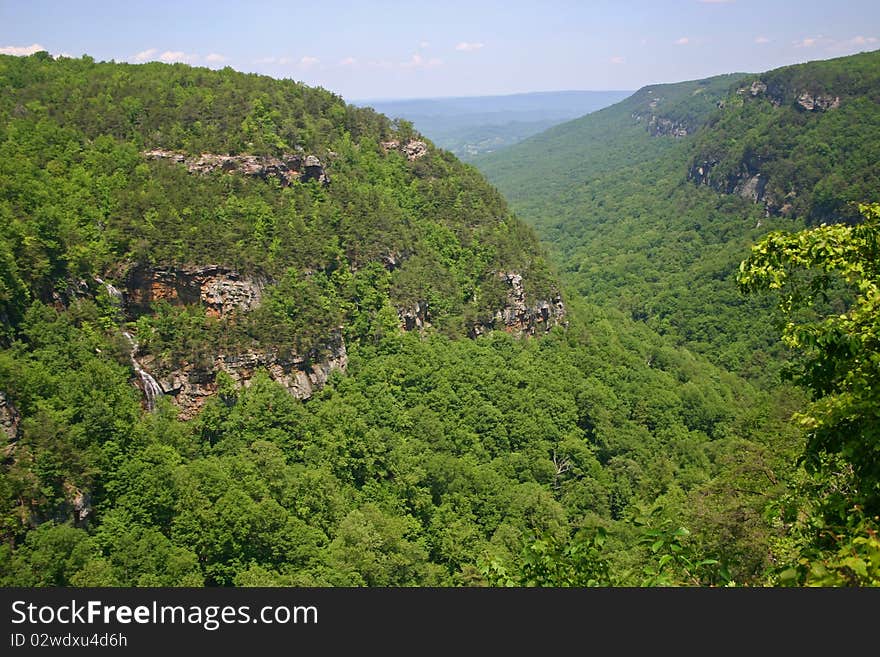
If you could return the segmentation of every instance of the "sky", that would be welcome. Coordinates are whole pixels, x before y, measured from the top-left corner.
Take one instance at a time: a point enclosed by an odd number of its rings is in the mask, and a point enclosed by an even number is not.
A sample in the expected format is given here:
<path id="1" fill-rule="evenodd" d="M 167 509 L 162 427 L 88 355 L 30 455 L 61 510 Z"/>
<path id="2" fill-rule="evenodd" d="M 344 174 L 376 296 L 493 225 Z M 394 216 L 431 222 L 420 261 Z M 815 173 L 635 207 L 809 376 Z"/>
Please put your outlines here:
<path id="1" fill-rule="evenodd" d="M 697 79 L 727 72 L 760 72 L 789 64 L 880 49 L 880 1 L 876 0 L 616 0 L 395 1 L 275 0 L 271 3 L 215 0 L 88 1 L 0 0 L 0 53 L 23 55 L 39 50 L 75 57 L 87 54 L 98 60 L 137 63 L 156 60 L 260 73 L 323 87 L 351 100 L 489 95 L 554 90 L 634 90 L 648 84 Z"/>

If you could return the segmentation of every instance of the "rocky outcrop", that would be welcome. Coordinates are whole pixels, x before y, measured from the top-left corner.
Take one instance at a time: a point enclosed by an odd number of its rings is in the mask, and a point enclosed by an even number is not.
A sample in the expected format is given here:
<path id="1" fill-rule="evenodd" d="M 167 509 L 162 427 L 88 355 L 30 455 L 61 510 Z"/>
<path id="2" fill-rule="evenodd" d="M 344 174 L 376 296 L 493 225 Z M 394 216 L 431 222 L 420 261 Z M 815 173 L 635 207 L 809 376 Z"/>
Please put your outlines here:
<path id="1" fill-rule="evenodd" d="M 92 512 L 92 500 L 90 491 L 81 489 L 69 483 L 64 483 L 65 503 L 62 510 L 62 518 L 72 517 L 76 526 L 83 526 L 87 521 Z"/>
<path id="2" fill-rule="evenodd" d="M 693 163 L 689 170 L 687 179 L 699 185 L 710 185 L 712 180 L 711 173 L 713 168 L 718 164 L 718 160 L 711 160 L 703 159 Z"/>
<path id="3" fill-rule="evenodd" d="M 407 331 L 421 330 L 430 326 L 428 305 L 428 301 L 417 301 L 413 307 L 409 308 L 398 308 L 398 317 L 400 321 L 400 326 L 402 330 Z"/>
<path id="4" fill-rule="evenodd" d="M 682 122 L 676 122 L 666 118 L 652 115 L 647 125 L 648 129 L 652 136 L 670 136 L 676 138 L 686 137 L 689 133 L 689 130 L 686 124 Z"/>
<path id="5" fill-rule="evenodd" d="M 667 136 L 675 138 L 679 138 L 687 136 L 692 131 L 686 122 L 665 117 L 655 111 L 664 101 L 664 97 L 654 97 L 648 104 L 646 109 L 651 110 L 647 113 L 635 112 L 630 116 L 638 123 L 644 122 L 647 130 L 653 137 Z M 652 91 L 648 91 L 647 94 L 652 94 Z"/>
<path id="6" fill-rule="evenodd" d="M 734 186 L 732 192 L 742 197 L 750 200 L 754 203 L 758 203 L 764 200 L 764 196 L 767 180 L 761 173 L 757 173 L 751 176 L 740 178 Z"/>
<path id="7" fill-rule="evenodd" d="M 157 375 L 156 380 L 163 394 L 169 396 L 179 408 L 179 419 L 186 420 L 194 418 L 210 397 L 218 392 L 217 378 L 219 372 L 225 372 L 237 385 L 247 387 L 257 370 L 265 369 L 273 380 L 279 383 L 295 397 L 306 400 L 324 386 L 333 371 L 346 371 L 348 360 L 346 347 L 341 334 L 335 334 L 322 349 L 313 351 L 305 356 L 280 356 L 277 352 L 265 351 L 255 351 L 230 355 L 217 355 L 211 367 L 200 367 L 190 364 L 162 375 Z M 151 355 L 139 359 L 139 367 L 152 370 L 156 363 Z"/>
<path id="8" fill-rule="evenodd" d="M 382 263 L 386 270 L 392 272 L 398 268 L 399 268 L 405 258 L 405 254 L 392 251 L 381 256 Z"/>
<path id="9" fill-rule="evenodd" d="M 761 79 L 753 81 L 750 85 L 739 88 L 736 92 L 737 95 L 753 99 L 762 98 L 768 100 L 773 106 L 778 107 L 783 103 L 783 91 L 777 87 L 771 88 Z"/>
<path id="10" fill-rule="evenodd" d="M 750 86 L 739 89 L 737 93 L 741 95 L 747 95 L 751 97 L 759 97 L 767 91 L 767 86 L 762 80 L 755 80 Z"/>
<path id="11" fill-rule="evenodd" d="M 841 100 L 839 96 L 833 96 L 829 94 L 817 93 L 806 91 L 796 91 L 786 90 L 777 83 L 771 87 L 761 79 L 753 81 L 749 86 L 743 87 L 737 90 L 737 94 L 746 98 L 764 98 L 776 107 L 780 107 L 784 102 L 790 102 L 794 99 L 793 104 L 796 109 L 811 112 L 822 112 L 837 109 L 840 105 Z"/>
<path id="12" fill-rule="evenodd" d="M 555 326 L 563 323 L 566 311 L 563 301 L 558 293 L 548 300 L 539 300 L 529 303 L 527 299 L 521 274 L 513 272 L 500 272 L 499 276 L 508 285 L 507 302 L 503 308 L 497 310 L 491 320 L 475 324 L 470 331 L 471 337 L 476 337 L 490 330 L 501 330 L 520 336 L 529 336 L 548 331 Z"/>
<path id="13" fill-rule="evenodd" d="M 19 437 L 21 417 L 18 411 L 13 404 L 9 401 L 5 392 L 0 391 L 0 430 L 2 437 L 5 437 L 5 443 L 3 446 L 2 457 L 7 460 L 13 456 L 15 449 L 15 444 Z"/>
<path id="14" fill-rule="evenodd" d="M 718 164 L 718 160 L 702 159 L 693 163 L 689 169 L 687 178 L 696 184 L 708 186 L 723 194 L 735 194 L 752 201 L 754 204 L 763 203 L 765 212 L 768 216 L 776 213 L 776 202 L 766 194 L 768 179 L 766 175 L 756 170 L 758 165 L 754 164 L 750 165 L 743 164 L 737 173 L 730 175 L 712 176 L 713 168 Z"/>
<path id="15" fill-rule="evenodd" d="M 676 121 L 660 116 L 654 114 L 650 114 L 646 116 L 638 113 L 634 113 L 630 116 L 637 122 L 646 121 L 646 128 L 653 137 L 668 136 L 675 138 L 679 138 L 684 137 L 690 134 L 690 129 L 686 123 L 681 121 Z M 656 106 L 653 101 L 651 107 Z"/>
<path id="16" fill-rule="evenodd" d="M 161 300 L 174 304 L 202 304 L 209 316 L 224 317 L 233 313 L 251 310 L 260 303 L 267 280 L 243 275 L 233 270 L 214 265 L 204 267 L 191 269 L 183 268 L 133 268 L 127 276 L 125 300 L 129 311 L 136 315 L 148 312 L 150 303 Z"/>
<path id="17" fill-rule="evenodd" d="M 276 178 L 284 188 L 295 181 L 305 182 L 315 180 L 323 184 L 329 184 L 330 179 L 320 160 L 314 155 L 287 154 L 281 158 L 243 154 L 239 155 L 227 155 L 207 153 L 191 156 L 179 152 L 160 149 L 153 149 L 143 153 L 148 160 L 166 160 L 185 165 L 191 174 L 206 174 L 218 171 L 256 177 L 263 179 Z"/>
<path id="18" fill-rule="evenodd" d="M 797 107 L 803 110 L 813 112 L 821 112 L 836 109 L 840 106 L 840 97 L 822 94 L 813 94 L 805 92 L 798 95 L 796 103 Z"/>
<path id="19" fill-rule="evenodd" d="M 410 140 L 403 144 L 397 139 L 381 142 L 380 145 L 386 154 L 392 150 L 401 152 L 410 161 L 415 161 L 425 156 L 428 152 L 428 147 L 426 142 L 418 140 Z"/>

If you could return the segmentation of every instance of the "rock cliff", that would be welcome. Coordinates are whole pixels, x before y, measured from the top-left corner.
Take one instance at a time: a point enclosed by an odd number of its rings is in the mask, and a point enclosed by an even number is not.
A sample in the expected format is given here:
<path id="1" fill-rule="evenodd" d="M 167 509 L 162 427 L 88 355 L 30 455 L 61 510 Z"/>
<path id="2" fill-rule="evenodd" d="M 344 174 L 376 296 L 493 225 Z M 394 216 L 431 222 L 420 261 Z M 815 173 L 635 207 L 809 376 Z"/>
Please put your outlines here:
<path id="1" fill-rule="evenodd" d="M 226 373 L 238 386 L 246 387 L 259 369 L 264 368 L 271 378 L 299 399 L 308 399 L 325 385 L 333 371 L 346 371 L 348 360 L 346 345 L 340 333 L 330 336 L 322 350 L 315 350 L 306 355 L 283 356 L 271 351 L 251 351 L 234 354 L 217 354 L 211 366 L 199 366 L 189 363 L 178 369 L 156 375 L 156 380 L 163 394 L 169 396 L 178 407 L 180 419 L 188 420 L 195 417 L 207 400 L 218 392 L 217 375 L 221 372 Z M 148 355 L 138 360 L 141 366 L 147 369 L 158 370 L 155 359 Z"/>
<path id="2" fill-rule="evenodd" d="M 737 154 L 719 152 L 716 145 L 714 155 L 708 156 L 704 148 L 691 163 L 687 178 L 698 185 L 705 185 L 723 194 L 734 194 L 763 205 L 765 216 L 790 214 L 796 195 L 791 191 L 781 193 L 778 185 L 770 185 L 770 177 L 767 172 L 767 162 L 786 154 L 773 154 L 762 148 L 748 148 Z M 818 114 L 838 109 L 841 104 L 841 96 L 823 92 L 806 91 L 796 86 L 786 86 L 783 80 L 768 77 L 768 80 L 758 79 L 738 88 L 734 94 L 740 98 L 736 103 L 719 102 L 720 116 L 736 107 L 749 103 L 769 103 L 781 117 L 787 112 Z"/>
<path id="3" fill-rule="evenodd" d="M 190 173 L 199 174 L 206 174 L 218 171 L 256 177 L 263 179 L 276 178 L 284 188 L 295 181 L 305 182 L 315 180 L 323 184 L 329 184 L 330 178 L 318 157 L 314 155 L 288 154 L 281 158 L 243 154 L 239 155 L 227 155 L 207 153 L 191 156 L 179 152 L 161 149 L 153 149 L 142 153 L 146 158 L 152 160 L 166 160 L 185 165 Z"/>
<path id="4" fill-rule="evenodd" d="M 15 407 L 8 399 L 5 392 L 0 391 L 0 431 L 5 439 L 2 455 L 4 459 L 12 457 L 15 449 L 15 444 L 19 437 L 20 423 L 20 415 Z"/>
<path id="5" fill-rule="evenodd" d="M 233 270 L 215 265 L 210 265 L 199 268 L 158 268 L 136 267 L 129 271 L 126 281 L 124 297 L 128 309 L 135 316 L 149 311 L 149 307 L 152 302 L 163 300 L 173 304 L 202 304 L 209 316 L 224 317 L 236 312 L 246 312 L 260 304 L 265 286 L 270 282 L 262 278 L 244 276 Z"/>
<path id="6" fill-rule="evenodd" d="M 322 347 L 303 355 L 296 354 L 282 355 L 276 352 L 258 350 L 235 353 L 218 353 L 210 364 L 185 363 L 176 369 L 168 370 L 154 355 L 140 353 L 135 336 L 124 332 L 132 347 L 131 358 L 136 376 L 134 383 L 143 390 L 145 407 L 151 411 L 159 395 L 169 396 L 180 409 L 179 416 L 185 420 L 195 416 L 210 396 L 217 392 L 217 375 L 222 371 L 229 375 L 237 385 L 247 386 L 257 369 L 265 368 L 271 377 L 299 399 L 307 399 L 324 385 L 333 371 L 347 369 L 347 354 L 345 344 L 340 332 L 328 336 Z M 260 304 L 265 288 L 273 282 L 263 278 L 242 275 L 235 270 L 215 265 L 196 268 L 166 268 L 133 267 L 126 276 L 122 291 L 105 281 L 98 279 L 128 317 L 134 318 L 149 312 L 151 302 L 164 300 L 174 305 L 201 305 L 207 315 L 226 321 L 235 321 L 237 314 L 250 312 Z"/>
<path id="7" fill-rule="evenodd" d="M 475 337 L 491 330 L 503 330 L 518 336 L 529 336 L 548 331 L 554 326 L 563 324 L 566 310 L 561 297 L 557 292 L 551 299 L 536 300 L 529 302 L 524 288 L 522 276 L 515 272 L 500 272 L 498 275 L 508 287 L 506 304 L 495 312 L 491 319 L 477 323 L 471 328 L 470 335 Z"/>
<path id="8" fill-rule="evenodd" d="M 426 142 L 418 140 L 410 140 L 405 143 L 395 139 L 379 143 L 385 153 L 392 151 L 397 151 L 402 153 L 410 161 L 415 161 L 427 155 L 428 149 Z"/>

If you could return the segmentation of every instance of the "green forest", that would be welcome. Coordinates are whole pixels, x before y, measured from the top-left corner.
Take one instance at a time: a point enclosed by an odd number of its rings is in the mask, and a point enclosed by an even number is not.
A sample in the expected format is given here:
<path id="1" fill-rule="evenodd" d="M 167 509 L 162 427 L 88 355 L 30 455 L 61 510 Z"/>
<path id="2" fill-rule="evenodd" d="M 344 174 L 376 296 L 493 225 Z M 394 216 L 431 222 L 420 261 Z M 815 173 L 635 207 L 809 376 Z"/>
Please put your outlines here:
<path id="1" fill-rule="evenodd" d="M 468 166 L 407 124 L 349 104 L 328 91 L 265 76 L 157 63 L 133 65 L 38 54 L 0 57 L 0 435 L 0 586 L 855 586 L 880 584 L 879 264 L 880 56 L 874 53 L 773 71 L 648 87 L 610 108 L 561 125 Z"/>

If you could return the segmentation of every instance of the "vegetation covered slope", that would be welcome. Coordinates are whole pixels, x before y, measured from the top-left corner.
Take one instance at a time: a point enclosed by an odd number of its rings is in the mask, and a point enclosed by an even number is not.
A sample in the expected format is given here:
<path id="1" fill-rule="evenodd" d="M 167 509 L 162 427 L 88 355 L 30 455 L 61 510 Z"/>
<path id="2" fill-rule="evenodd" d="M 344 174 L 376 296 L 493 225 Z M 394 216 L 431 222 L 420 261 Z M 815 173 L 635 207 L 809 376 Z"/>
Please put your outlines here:
<path id="1" fill-rule="evenodd" d="M 475 171 L 377 114 L 349 107 L 327 92 L 262 77 L 157 64 L 132 66 L 36 56 L 0 59 L 2 266 L 3 349 L 0 353 L 0 418 L 5 440 L 0 478 L 2 585 L 124 585 L 279 584 L 364 585 L 491 584 L 529 562 L 536 547 L 607 535 L 608 576 L 602 584 L 760 582 L 787 548 L 793 454 L 782 402 L 667 341 L 621 313 L 571 300 L 568 330 L 559 325 L 533 341 L 495 330 L 466 340 L 466 328 L 511 299 L 502 273 L 518 272 L 527 296 L 549 296 L 555 286 L 533 237 Z M 210 361 L 221 352 L 268 347 L 301 351 L 339 326 L 348 347 L 348 366 L 304 403 L 273 380 L 274 370 L 255 366 L 247 387 L 216 371 L 216 388 L 189 422 L 161 395 L 155 412 L 146 412 L 125 329 L 160 357 Z M 166 273 L 212 264 L 267 282 L 261 303 L 247 311 L 212 317 L 198 300 L 157 301 L 136 322 L 113 291 L 133 264 Z M 287 156 L 319 156 L 324 179 L 189 172 L 188 158 L 200 155 Z M 419 331 L 402 331 L 400 310 L 427 300 L 432 314 Z M 709 554 L 710 560 L 672 558 L 656 542 L 672 523 L 676 555 Z M 170 156 L 149 160 L 143 152 L 163 148 Z"/>
<path id="2" fill-rule="evenodd" d="M 3 183 L 0 310 L 6 328 L 15 326 L 31 299 L 51 300 L 53 293 L 69 297 L 79 281 L 92 288 L 97 275 L 121 288 L 125 268 L 222 266 L 282 284 L 289 305 L 269 313 L 262 325 L 246 329 L 263 341 L 296 333 L 308 347 L 342 322 L 354 333 L 369 332 L 378 315 L 427 301 L 434 321 L 456 333 L 503 304 L 504 290 L 497 273 L 514 271 L 522 276 L 526 294 L 535 299 L 552 297 L 552 281 L 531 232 L 511 218 L 502 200 L 478 175 L 447 154 L 427 147 L 417 159 L 379 144 L 393 139 L 404 145 L 418 136 L 372 111 L 350 107 L 328 92 L 259 76 L 157 64 L 133 66 L 37 57 L 0 59 L 0 103 Z M 287 162 L 315 157 L 332 184 L 296 181 L 279 189 L 278 179 L 216 173 L 192 176 L 185 166 L 165 160 L 149 160 L 142 154 L 152 148 L 188 154 L 276 156 Z"/>
<path id="3" fill-rule="evenodd" d="M 548 131 L 500 153 L 478 159 L 476 163 L 556 253 L 559 266 L 579 292 L 596 303 L 613 306 L 730 369 L 773 383 L 779 354 L 769 309 L 761 298 L 741 298 L 733 277 L 750 244 L 772 229 L 796 229 L 819 219 L 858 216 L 853 203 L 870 201 L 877 188 L 877 163 L 880 159 L 880 107 L 876 93 L 880 53 L 872 53 L 790 67 L 757 76 L 735 75 L 677 84 L 646 87 L 619 104 Z"/>

